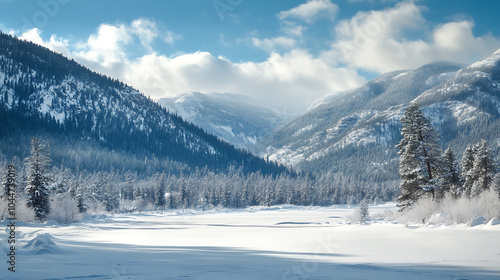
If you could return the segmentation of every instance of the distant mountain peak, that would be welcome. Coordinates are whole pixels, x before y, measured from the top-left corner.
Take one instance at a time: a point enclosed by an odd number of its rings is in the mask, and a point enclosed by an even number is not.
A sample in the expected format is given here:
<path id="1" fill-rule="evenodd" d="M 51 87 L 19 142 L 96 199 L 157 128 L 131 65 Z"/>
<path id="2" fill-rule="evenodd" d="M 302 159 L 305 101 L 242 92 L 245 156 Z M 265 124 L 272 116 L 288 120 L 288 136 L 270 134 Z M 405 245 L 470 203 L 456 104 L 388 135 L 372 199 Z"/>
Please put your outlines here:
<path id="1" fill-rule="evenodd" d="M 162 106 L 171 112 L 176 113 L 210 133 L 230 143 L 239 148 L 248 148 L 254 144 L 261 138 L 265 136 L 278 126 L 282 124 L 291 117 L 287 115 L 278 113 L 272 108 L 268 108 L 259 104 L 258 102 L 250 97 L 242 95 L 226 93 L 207 93 L 189 92 L 173 98 L 163 98 L 158 101 Z"/>

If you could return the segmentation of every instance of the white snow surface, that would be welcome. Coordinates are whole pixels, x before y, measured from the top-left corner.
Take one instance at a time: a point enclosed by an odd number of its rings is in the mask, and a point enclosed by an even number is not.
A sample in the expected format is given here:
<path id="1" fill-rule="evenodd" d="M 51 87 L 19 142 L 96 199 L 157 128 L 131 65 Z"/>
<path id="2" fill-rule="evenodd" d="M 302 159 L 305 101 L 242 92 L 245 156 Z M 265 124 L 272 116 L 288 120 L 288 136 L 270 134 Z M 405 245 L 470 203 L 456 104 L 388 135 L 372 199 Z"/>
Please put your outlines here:
<path id="1" fill-rule="evenodd" d="M 476 62 L 472 64 L 467 68 L 472 69 L 473 69 L 485 67 L 493 67 L 497 64 L 500 59 L 500 49 L 498 50 L 488 57 L 482 60 Z"/>
<path id="2" fill-rule="evenodd" d="M 410 73 L 408 72 L 404 72 L 402 73 L 397 75 L 392 78 L 394 80 L 396 80 L 400 78 L 408 75 Z"/>
<path id="3" fill-rule="evenodd" d="M 235 279 L 385 279 L 500 279 L 500 227 L 497 220 L 471 227 L 464 225 L 406 225 L 395 222 L 383 221 L 380 214 L 395 208 L 391 205 L 371 207 L 370 212 L 372 219 L 364 224 L 346 222 L 353 213 L 355 208 L 345 207 L 297 207 L 293 206 L 255 207 L 242 210 L 217 210 L 203 211 L 193 210 L 92 217 L 76 224 L 60 225 L 54 222 L 43 224 L 27 224 L 18 222 L 17 235 L 17 261 L 15 274 L 7 270 L 7 264 L 4 260 L 1 279 Z M 2 230 L 0 236 L 5 260 L 7 252 L 6 231 Z M 5 228 L 7 223 L 0 223 Z"/>

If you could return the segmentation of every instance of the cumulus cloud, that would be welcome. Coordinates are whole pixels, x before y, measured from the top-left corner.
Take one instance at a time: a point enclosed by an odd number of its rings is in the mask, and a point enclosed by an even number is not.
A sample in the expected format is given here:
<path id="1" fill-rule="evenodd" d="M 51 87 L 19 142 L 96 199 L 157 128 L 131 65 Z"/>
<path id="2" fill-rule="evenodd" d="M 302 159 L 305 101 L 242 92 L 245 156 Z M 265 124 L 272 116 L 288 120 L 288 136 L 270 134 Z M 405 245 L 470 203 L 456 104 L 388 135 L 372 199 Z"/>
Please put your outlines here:
<path id="1" fill-rule="evenodd" d="M 332 3 L 331 0 L 310 0 L 305 3 L 286 11 L 283 11 L 278 14 L 278 16 L 281 20 L 290 19 L 288 18 L 298 19 L 302 20 L 306 22 L 311 22 L 320 17 L 331 17 L 335 15 L 338 10 L 338 6 Z"/>
<path id="2" fill-rule="evenodd" d="M 75 50 L 70 55 L 77 61 L 93 70 L 116 78 L 123 79 L 131 58 L 128 52 L 129 49 L 137 49 L 136 46 L 142 46 L 146 54 L 155 53 L 152 44 L 159 38 L 163 38 L 163 41 L 169 44 L 172 44 L 181 37 L 172 31 L 160 28 L 155 21 L 147 19 L 137 19 L 128 24 L 119 24 L 115 25 L 101 24 L 95 34 L 91 34 L 85 42 L 81 42 L 77 45 Z"/>
<path id="3" fill-rule="evenodd" d="M 257 63 L 253 62 L 235 63 L 223 57 L 216 57 L 207 52 L 198 52 L 176 56 L 171 58 L 156 54 L 147 55 L 132 63 L 125 76 L 125 80 L 140 89 L 155 97 L 170 95 L 189 91 L 210 92 L 226 92 L 242 94 L 253 97 L 264 104 L 284 109 L 291 112 L 298 112 L 304 109 L 307 104 L 333 91 L 342 90 L 361 85 L 365 80 L 354 71 L 344 68 L 333 68 L 303 50 L 293 50 L 283 55 L 272 53 L 267 61 Z"/>
<path id="4" fill-rule="evenodd" d="M 111 67 L 113 64 L 123 62 L 127 57 L 125 53 L 124 46 L 132 42 L 132 35 L 125 25 L 112 26 L 104 24 L 99 27 L 97 34 L 93 34 L 88 38 L 87 42 L 80 45 L 82 50 L 76 54 L 78 57 L 83 58 L 89 61 L 101 64 L 104 67 Z"/>
<path id="5" fill-rule="evenodd" d="M 157 38 L 162 37 L 164 41 L 169 44 L 173 44 L 176 40 L 180 39 L 180 35 L 168 30 L 160 30 L 155 21 L 147 19 L 137 19 L 128 24 L 108 25 L 110 24 L 101 24 L 98 29 L 96 34 L 90 35 L 87 41 L 79 44 L 79 51 L 75 54 L 77 58 L 83 59 L 93 63 L 99 64 L 107 69 L 128 59 L 127 47 L 133 46 L 138 42 L 148 54 L 154 52 L 152 45 Z"/>
<path id="6" fill-rule="evenodd" d="M 135 21 L 131 24 L 122 24 L 114 25 L 102 24 L 95 34 L 90 35 L 87 40 L 76 45 L 72 52 L 68 52 L 68 43 L 53 36 L 47 43 L 42 40 L 39 30 L 35 29 L 23 35 L 27 39 L 53 49 L 64 47 L 64 51 L 72 58 L 93 70 L 121 80 L 154 98 L 171 97 L 187 92 L 194 91 L 207 93 L 212 92 L 241 94 L 253 97 L 265 105 L 276 107 L 291 113 L 302 112 L 308 104 L 329 93 L 362 85 L 366 80 L 354 70 L 330 65 L 305 50 L 295 48 L 295 40 L 285 37 L 280 37 L 273 39 L 253 39 L 252 43 L 256 46 L 270 51 L 268 59 L 261 62 L 233 62 L 223 57 L 217 57 L 208 52 L 199 51 L 194 53 L 178 54 L 169 57 L 155 52 L 146 52 L 136 58 L 131 58 L 127 53 L 127 49 L 135 43 L 151 45 L 155 38 L 161 38 L 155 31 L 155 27 Z M 287 49 L 282 55 L 272 50 L 279 47 Z M 144 28 L 145 36 L 138 36 L 137 31 Z"/>
<path id="7" fill-rule="evenodd" d="M 245 41 L 269 52 L 268 59 L 258 62 L 235 62 L 221 56 L 215 56 L 209 52 L 179 53 L 169 56 L 157 52 L 154 47 L 159 40 L 170 45 L 181 37 L 150 20 L 139 19 L 127 24 L 103 24 L 85 41 L 75 44 L 53 35 L 48 41 L 43 41 L 37 28 L 23 34 L 24 38 L 63 53 L 95 71 L 120 79 L 154 98 L 171 97 L 190 91 L 229 93 L 241 94 L 253 97 L 263 104 L 280 108 L 290 112 L 301 112 L 310 103 L 328 94 L 360 86 L 367 80 L 358 73 L 360 69 L 382 73 L 388 71 L 419 67 L 423 64 L 437 60 L 472 62 L 491 53 L 500 46 L 500 41 L 488 34 L 478 37 L 473 34 L 474 23 L 470 21 L 456 21 L 433 26 L 421 15 L 424 8 L 409 2 L 398 4 L 392 8 L 379 11 L 360 12 L 350 19 L 340 21 L 334 28 L 331 47 L 316 56 L 306 49 L 300 49 L 307 44 L 300 37 L 304 29 L 302 24 L 291 22 L 291 18 L 307 21 L 317 18 L 320 12 L 335 13 L 337 7 L 328 0 L 313 0 L 292 9 L 279 14 L 281 25 L 290 27 L 290 32 L 285 31 L 285 35 L 262 40 L 254 35 Z M 295 37 L 290 33 L 292 28 L 298 26 Z M 130 49 L 136 50 L 135 57 L 130 54 Z M 408 37 L 409 32 L 418 36 Z M 222 34 L 220 40 L 225 42 Z"/>
<path id="8" fill-rule="evenodd" d="M 363 69 L 381 73 L 395 70 L 418 67 L 426 63 L 438 60 L 446 60 L 469 63 L 488 55 L 500 46 L 500 40 L 488 34 L 476 38 L 472 31 L 474 23 L 470 21 L 449 22 L 433 28 L 429 28 L 429 24 L 422 14 L 423 7 L 418 6 L 411 2 L 406 2 L 397 5 L 393 8 L 379 11 L 360 12 L 350 19 L 340 22 L 335 29 L 336 38 L 331 50 L 324 53 L 323 57 L 331 62 L 344 63 L 356 69 Z M 405 35 L 412 32 L 431 35 L 420 39 L 409 39 Z"/>

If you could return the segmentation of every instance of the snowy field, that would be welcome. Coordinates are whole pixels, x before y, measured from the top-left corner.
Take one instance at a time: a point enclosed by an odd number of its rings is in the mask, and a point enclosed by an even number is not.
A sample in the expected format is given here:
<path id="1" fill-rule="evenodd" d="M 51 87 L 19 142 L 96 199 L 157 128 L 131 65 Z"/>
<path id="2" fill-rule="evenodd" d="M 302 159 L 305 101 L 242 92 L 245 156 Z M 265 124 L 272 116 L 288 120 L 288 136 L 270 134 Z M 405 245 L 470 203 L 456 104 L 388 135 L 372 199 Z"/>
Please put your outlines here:
<path id="1" fill-rule="evenodd" d="M 362 225 L 347 222 L 355 209 L 336 207 L 284 207 L 252 208 L 241 210 L 167 212 L 155 214 L 133 214 L 95 217 L 73 225 L 58 225 L 52 221 L 43 225 L 18 223 L 16 273 L 8 271 L 6 261 L 6 231 L 2 230 L 1 236 L 3 251 L 1 279 L 227 279 L 399 279 L 500 279 L 500 225 L 487 224 L 471 227 L 464 225 L 407 225 L 377 219 L 389 206 L 372 207 L 369 212 L 374 219 Z"/>

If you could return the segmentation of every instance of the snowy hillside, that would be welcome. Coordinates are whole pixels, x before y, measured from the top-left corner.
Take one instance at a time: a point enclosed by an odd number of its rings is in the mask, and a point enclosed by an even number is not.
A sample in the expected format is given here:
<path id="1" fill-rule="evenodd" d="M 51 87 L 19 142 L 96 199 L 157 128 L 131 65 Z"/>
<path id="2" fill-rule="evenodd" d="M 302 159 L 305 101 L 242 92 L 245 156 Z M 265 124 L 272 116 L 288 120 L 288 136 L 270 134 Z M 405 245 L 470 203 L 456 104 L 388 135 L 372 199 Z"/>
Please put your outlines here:
<path id="1" fill-rule="evenodd" d="M 274 131 L 265 141 L 258 144 L 272 160 L 297 167 L 301 169 L 316 172 L 341 172 L 347 175 L 365 176 L 388 180 L 397 179 L 397 164 L 395 156 L 394 144 L 400 140 L 399 119 L 408 103 L 427 90 L 445 81 L 454 75 L 460 70 L 461 66 L 453 63 L 438 62 L 423 66 L 419 69 L 399 71 L 387 73 L 357 89 L 328 96 L 314 104 L 308 112 Z"/>
<path id="2" fill-rule="evenodd" d="M 424 113 L 429 117 L 440 133 L 443 147 L 450 145 L 460 156 L 467 144 L 477 142 L 483 138 L 487 140 L 497 156 L 500 148 L 500 56 L 497 52 L 491 56 L 462 69 L 459 65 L 441 62 L 427 65 L 415 70 L 398 71 L 385 74 L 358 89 L 333 95 L 316 102 L 308 112 L 274 131 L 260 146 L 271 159 L 281 163 L 294 166 L 300 169 L 315 172 L 337 172 L 363 179 L 390 180 L 397 180 L 397 158 L 394 146 L 400 139 L 400 126 L 399 119 L 410 101 L 415 100 L 422 104 Z"/>
<path id="3" fill-rule="evenodd" d="M 258 140 L 268 135 L 271 131 L 291 118 L 292 116 L 277 112 L 272 109 L 260 106 L 257 101 L 245 96 L 232 94 L 220 94 L 216 93 L 204 94 L 192 92 L 175 98 L 164 98 L 159 100 L 158 103 L 170 111 L 169 112 L 178 114 L 186 120 L 193 123 L 208 132 L 232 144 L 238 148 L 247 148 L 251 145 L 255 144 Z"/>

